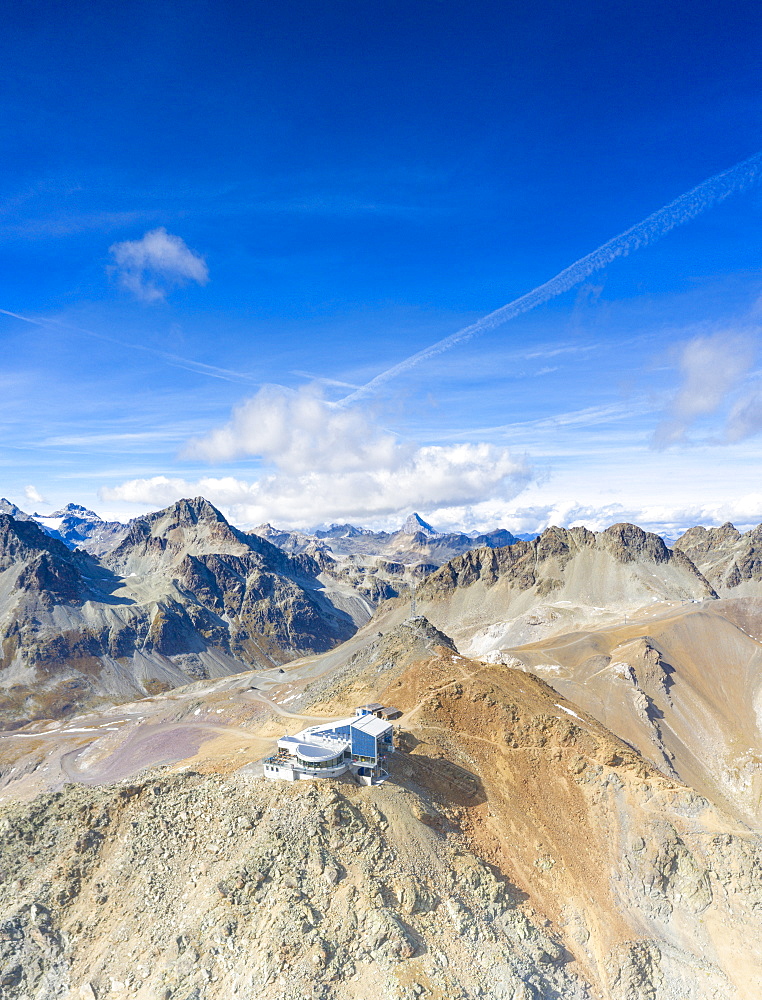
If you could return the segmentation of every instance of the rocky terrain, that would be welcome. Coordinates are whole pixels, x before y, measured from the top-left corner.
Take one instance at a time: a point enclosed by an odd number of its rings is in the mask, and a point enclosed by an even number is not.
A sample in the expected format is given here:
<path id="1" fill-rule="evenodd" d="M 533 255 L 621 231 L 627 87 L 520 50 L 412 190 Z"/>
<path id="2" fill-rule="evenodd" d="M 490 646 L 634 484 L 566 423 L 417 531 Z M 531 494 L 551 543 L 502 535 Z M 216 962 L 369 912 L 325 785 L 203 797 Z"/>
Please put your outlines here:
<path id="1" fill-rule="evenodd" d="M 461 532 L 442 533 L 437 531 L 417 514 L 413 512 L 397 532 L 376 532 L 346 524 L 335 524 L 326 529 L 316 529 L 314 533 L 280 530 L 266 523 L 252 530 L 290 553 L 328 554 L 337 565 L 337 571 L 355 586 L 366 591 L 372 600 L 386 599 L 406 594 L 422 580 L 445 562 L 474 548 L 487 546 L 495 548 L 512 544 L 518 539 L 504 528 L 485 533 L 466 534 Z"/>
<path id="2" fill-rule="evenodd" d="M 127 525 L 116 521 L 104 521 L 94 512 L 80 505 L 71 503 L 49 515 L 28 514 L 3 497 L 0 501 L 0 513 L 8 514 L 17 520 L 34 520 L 50 536 L 64 542 L 70 549 L 79 548 L 97 556 L 102 554 L 115 546 L 127 532 Z"/>
<path id="3" fill-rule="evenodd" d="M 548 530 L 533 543 L 518 542 L 508 549 L 474 551 L 441 567 L 418 591 L 419 606 L 436 625 L 453 636 L 461 652 L 535 673 L 611 730 L 666 775 L 680 779 L 745 822 L 756 821 L 762 789 L 762 754 L 759 749 L 759 707 L 762 703 L 762 603 L 756 599 L 719 599 L 716 590 L 680 549 L 668 550 L 662 540 L 631 525 L 618 525 L 596 535 L 582 528 Z"/>
<path id="4" fill-rule="evenodd" d="M 168 689 L 192 680 L 285 663 L 305 653 L 322 652 L 349 638 L 382 601 L 407 593 L 451 552 L 475 543 L 468 535 L 440 535 L 414 514 L 400 532 L 381 536 L 344 526 L 352 536 L 361 537 L 373 552 L 386 551 L 396 556 L 350 554 L 340 543 L 345 529 L 328 529 L 321 538 L 263 529 L 249 534 L 234 527 L 210 503 L 198 497 L 132 520 L 128 525 L 103 521 L 93 512 L 73 503 L 49 516 L 26 513 L 5 499 L 0 502 L 0 726 L 44 716 L 57 717 L 99 702 L 115 702 Z M 513 540 L 508 533 L 494 532 L 486 539 Z M 342 552 L 335 556 L 327 539 Z"/>
<path id="5" fill-rule="evenodd" d="M 530 673 L 462 657 L 442 632 L 421 618 L 366 627 L 341 649 L 275 670 L 205 682 L 63 725 L 39 724 L 0 738 L 3 920 L 0 926 L 0 985 L 5 997 L 111 997 L 222 998 L 447 998 L 604 998 L 612 1000 L 752 1000 L 762 985 L 762 842 L 756 832 L 686 785 L 664 774 L 586 713 Z M 294 784 L 266 783 L 255 762 L 280 732 L 346 710 L 371 692 L 403 710 L 391 779 L 385 785 L 364 789 L 347 780 Z"/>
<path id="6" fill-rule="evenodd" d="M 714 589 L 683 552 L 669 550 L 661 538 L 630 524 L 617 524 L 597 534 L 579 526 L 571 529 L 550 527 L 533 541 L 518 541 L 511 546 L 497 549 L 478 548 L 448 562 L 426 579 L 417 592 L 418 601 L 429 618 L 451 635 L 461 647 L 479 655 L 487 655 L 542 635 L 562 632 L 576 623 L 609 614 L 619 617 L 629 608 L 660 601 L 692 601 L 718 598 Z"/>

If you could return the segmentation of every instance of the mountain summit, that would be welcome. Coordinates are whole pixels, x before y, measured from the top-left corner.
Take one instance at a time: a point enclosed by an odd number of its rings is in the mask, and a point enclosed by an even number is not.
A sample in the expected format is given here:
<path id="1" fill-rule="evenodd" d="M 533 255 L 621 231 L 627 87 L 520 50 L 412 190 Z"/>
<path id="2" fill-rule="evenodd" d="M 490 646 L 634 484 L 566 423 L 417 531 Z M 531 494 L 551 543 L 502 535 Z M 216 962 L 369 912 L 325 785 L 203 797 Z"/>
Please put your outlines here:
<path id="1" fill-rule="evenodd" d="M 420 532 L 429 535 L 435 535 L 439 534 L 431 525 L 426 522 L 414 511 L 407 518 L 401 530 L 405 534 L 415 534 Z"/>

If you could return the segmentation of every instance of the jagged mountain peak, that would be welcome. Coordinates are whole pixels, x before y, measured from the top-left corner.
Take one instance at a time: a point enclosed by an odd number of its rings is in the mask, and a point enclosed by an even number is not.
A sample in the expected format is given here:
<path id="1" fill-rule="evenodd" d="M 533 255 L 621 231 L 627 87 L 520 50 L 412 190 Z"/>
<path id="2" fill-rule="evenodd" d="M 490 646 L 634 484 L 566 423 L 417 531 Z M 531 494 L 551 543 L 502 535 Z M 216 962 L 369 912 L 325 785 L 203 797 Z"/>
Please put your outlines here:
<path id="1" fill-rule="evenodd" d="M 325 529 L 316 529 L 313 535 L 317 538 L 356 538 L 362 536 L 373 536 L 375 533 L 365 528 L 359 528 L 349 523 L 332 523 Z M 379 535 L 385 537 L 385 533 L 380 531 Z"/>
<path id="2" fill-rule="evenodd" d="M 72 516 L 85 519 L 101 521 L 102 519 L 98 514 L 82 505 L 73 503 L 68 503 L 63 507 L 46 516 L 50 518 L 60 518 Z"/>
<path id="3" fill-rule="evenodd" d="M 440 534 L 432 526 L 422 519 L 418 513 L 414 512 L 409 515 L 400 531 L 405 534 L 411 534 L 422 533 L 428 535 L 435 535 Z"/>
<path id="4" fill-rule="evenodd" d="M 512 545 L 494 549 L 475 548 L 451 560 L 426 579 L 419 592 L 422 599 L 439 599 L 455 590 L 469 587 L 478 581 L 490 588 L 500 579 L 511 586 L 513 595 L 532 590 L 536 598 L 546 599 L 548 594 L 565 590 L 564 597 L 584 604 L 612 600 L 615 589 L 620 600 L 643 601 L 658 596 L 667 599 L 717 598 L 716 592 L 690 559 L 681 550 L 670 551 L 660 537 L 631 524 L 619 523 L 597 534 L 579 526 L 568 529 L 551 525 L 533 542 L 518 541 Z"/>
<path id="5" fill-rule="evenodd" d="M 754 587 L 762 580 L 762 525 L 758 525 L 742 534 L 729 521 L 719 527 L 706 529 L 702 526 L 692 527 L 674 542 L 674 550 L 685 554 L 725 596 L 739 596 L 738 587 L 742 585 Z"/>
<path id="6" fill-rule="evenodd" d="M 23 511 L 15 504 L 3 497 L 0 501 L 0 513 L 9 515 L 17 520 L 30 520 L 30 515 Z"/>
<path id="7" fill-rule="evenodd" d="M 266 522 L 256 526 L 252 529 L 249 529 L 250 533 L 256 534 L 262 537 L 267 537 L 281 533 L 269 522 Z"/>
<path id="8" fill-rule="evenodd" d="M 630 523 L 620 522 L 600 532 L 593 532 L 582 526 L 566 528 L 553 525 L 547 528 L 533 542 L 540 557 L 570 553 L 582 548 L 590 546 L 606 550 L 620 562 L 625 563 L 644 559 L 655 562 L 665 562 L 670 560 L 670 551 L 661 537 Z"/>
<path id="9" fill-rule="evenodd" d="M 232 527 L 221 512 L 201 496 L 190 499 L 182 499 L 161 510 L 138 516 L 130 521 L 125 536 L 108 557 L 117 564 L 129 555 L 151 553 L 154 560 L 168 554 L 201 547 L 221 551 L 220 544 L 227 551 L 236 551 L 249 548 L 246 535 Z"/>
<path id="10" fill-rule="evenodd" d="M 596 536 L 620 561 L 627 562 L 643 557 L 656 562 L 667 562 L 670 558 L 670 552 L 664 541 L 660 536 L 644 530 L 638 526 L 627 522 L 622 522 L 611 526 Z"/>
<path id="11" fill-rule="evenodd" d="M 199 496 L 194 498 L 183 498 L 170 505 L 166 508 L 153 514 L 145 516 L 151 518 L 176 518 L 178 525 L 194 525 L 200 522 L 219 523 L 229 526 L 229 522 L 216 507 L 203 497 Z"/>
<path id="12" fill-rule="evenodd" d="M 23 519 L 15 518 L 6 512 L 0 512 L 0 554 L 6 554 L 11 548 L 15 553 L 20 545 L 30 552 L 48 551 L 58 555 L 69 557 L 69 551 L 63 543 L 49 534 L 31 518 Z"/>

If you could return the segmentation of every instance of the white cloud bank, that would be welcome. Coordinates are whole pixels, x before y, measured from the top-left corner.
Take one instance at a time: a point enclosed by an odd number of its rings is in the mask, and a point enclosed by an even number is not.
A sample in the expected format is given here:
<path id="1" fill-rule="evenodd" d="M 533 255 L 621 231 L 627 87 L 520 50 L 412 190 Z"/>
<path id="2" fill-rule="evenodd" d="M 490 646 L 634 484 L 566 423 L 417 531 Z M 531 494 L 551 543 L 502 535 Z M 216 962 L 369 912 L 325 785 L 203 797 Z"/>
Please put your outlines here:
<path id="1" fill-rule="evenodd" d="M 206 477 L 192 481 L 164 476 L 132 480 L 102 492 L 102 499 L 162 506 L 184 496 L 200 494 L 224 508 L 233 520 L 244 525 L 270 521 L 286 526 L 303 526 L 334 520 L 375 520 L 416 509 L 426 510 L 479 503 L 486 495 L 507 501 L 518 494 L 532 478 L 527 460 L 514 457 L 507 448 L 483 443 L 424 447 L 405 442 L 377 426 L 366 411 L 358 408 L 339 408 L 325 401 L 313 388 L 296 391 L 268 385 L 234 411 L 227 424 L 189 442 L 185 456 L 221 463 L 246 456 L 258 457 L 267 467 L 254 483 L 234 477 Z"/>
<path id="2" fill-rule="evenodd" d="M 139 240 L 118 242 L 109 248 L 114 262 L 110 269 L 116 276 L 119 283 L 138 298 L 148 302 L 164 300 L 171 289 L 192 281 L 204 286 L 209 280 L 208 267 L 203 257 L 189 248 L 182 238 L 168 233 L 165 228 L 161 227 L 148 232 Z"/>

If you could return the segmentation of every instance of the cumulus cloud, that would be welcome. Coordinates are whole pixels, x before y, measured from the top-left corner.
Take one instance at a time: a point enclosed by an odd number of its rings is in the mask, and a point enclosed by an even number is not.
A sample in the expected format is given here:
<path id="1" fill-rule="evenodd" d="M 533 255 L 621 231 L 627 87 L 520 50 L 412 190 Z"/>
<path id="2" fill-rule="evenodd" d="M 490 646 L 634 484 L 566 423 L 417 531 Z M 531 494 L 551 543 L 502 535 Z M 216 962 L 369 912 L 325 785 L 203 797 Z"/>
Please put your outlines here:
<path id="1" fill-rule="evenodd" d="M 343 408 L 328 403 L 314 386 L 295 391 L 271 384 L 265 387 L 234 410 L 228 423 L 204 436 L 191 440 L 185 450 L 185 456 L 212 462 L 224 462 L 243 457 L 254 456 L 272 462 L 285 471 L 292 473 L 319 470 L 329 472 L 391 468 L 397 465 L 405 448 L 395 436 L 378 428 L 368 411 L 358 408 Z"/>
<path id="2" fill-rule="evenodd" d="M 496 491 L 506 498 L 517 495 L 530 479 L 531 471 L 524 461 L 514 459 L 508 450 L 484 444 L 463 444 L 449 447 L 435 446 L 416 449 L 395 468 L 358 470 L 337 472 L 317 471 L 298 474 L 270 473 L 251 483 L 232 477 L 207 477 L 191 481 L 163 476 L 132 480 L 101 492 L 104 500 L 164 506 L 184 496 L 202 495 L 227 511 L 235 523 L 248 524 L 272 521 L 284 526 L 303 526 L 337 520 L 354 519 L 362 522 L 410 510 L 473 503 Z"/>
<path id="3" fill-rule="evenodd" d="M 147 232 L 140 240 L 118 242 L 109 248 L 114 262 L 110 269 L 121 285 L 140 299 L 147 302 L 163 300 L 172 288 L 184 285 L 192 281 L 204 286 L 209 278 L 208 268 L 203 257 L 189 248 L 182 238 L 168 233 L 164 226 Z"/>
<path id="4" fill-rule="evenodd" d="M 45 499 L 33 485 L 26 486 L 24 491 L 26 499 L 34 503 L 47 503 Z"/>
<path id="5" fill-rule="evenodd" d="M 553 503 L 524 506 L 506 505 L 501 512 L 493 507 L 491 513 L 498 516 L 494 523 L 499 523 L 515 533 L 540 531 L 550 525 L 568 527 L 583 525 L 591 530 L 600 531 L 618 522 L 634 523 L 646 530 L 676 538 L 694 525 L 717 526 L 729 521 L 743 532 L 762 522 L 762 493 L 746 493 L 733 500 L 691 503 L 676 501 L 625 504 L 613 503 L 598 505 L 583 502 L 563 500 Z M 477 509 L 474 513 L 485 514 Z"/>
<path id="6" fill-rule="evenodd" d="M 338 519 L 377 519 L 418 508 L 423 509 L 475 503 L 488 496 L 513 497 L 531 480 L 532 472 L 525 458 L 517 458 L 506 448 L 484 443 L 426 446 L 405 442 L 378 426 L 367 411 L 357 408 L 342 409 L 329 403 L 313 388 L 295 391 L 269 385 L 235 410 L 227 424 L 189 442 L 185 455 L 218 462 L 244 457 L 257 457 L 266 464 L 262 476 L 252 483 L 233 477 L 207 477 L 192 481 L 162 476 L 133 480 L 102 492 L 103 500 L 165 505 L 183 496 L 200 494 L 224 508 L 236 522 L 250 524 L 271 520 L 286 526 L 303 526 Z"/>
<path id="7" fill-rule="evenodd" d="M 678 359 L 681 382 L 670 403 L 667 415 L 656 429 L 653 443 L 658 447 L 665 447 L 685 441 L 688 431 L 702 418 L 716 414 L 723 406 L 753 365 L 756 351 L 754 339 L 748 335 L 733 333 L 719 333 L 694 338 L 682 347 Z M 748 427 L 754 423 L 754 413 L 740 411 L 733 420 L 734 433 L 743 435 Z"/>

